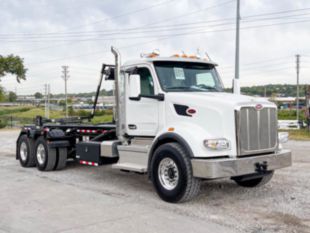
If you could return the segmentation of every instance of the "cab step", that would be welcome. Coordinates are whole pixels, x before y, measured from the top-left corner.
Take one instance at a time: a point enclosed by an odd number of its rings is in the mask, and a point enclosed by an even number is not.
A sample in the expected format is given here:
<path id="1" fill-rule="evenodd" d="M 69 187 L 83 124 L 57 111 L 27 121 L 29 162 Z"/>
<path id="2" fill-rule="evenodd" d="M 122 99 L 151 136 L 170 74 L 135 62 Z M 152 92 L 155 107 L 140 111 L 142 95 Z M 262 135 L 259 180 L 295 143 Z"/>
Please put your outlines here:
<path id="1" fill-rule="evenodd" d="M 141 173 L 146 173 L 147 171 L 147 167 L 142 165 L 130 163 L 119 163 L 112 165 L 113 169 L 117 169 L 127 171 L 131 171 Z"/>
<path id="2" fill-rule="evenodd" d="M 112 168 L 121 170 L 132 171 L 142 173 L 147 173 L 148 155 L 149 149 L 149 145 L 129 145 L 125 146 L 123 145 L 119 145 L 118 147 L 119 159 L 118 163 L 112 165 Z"/>

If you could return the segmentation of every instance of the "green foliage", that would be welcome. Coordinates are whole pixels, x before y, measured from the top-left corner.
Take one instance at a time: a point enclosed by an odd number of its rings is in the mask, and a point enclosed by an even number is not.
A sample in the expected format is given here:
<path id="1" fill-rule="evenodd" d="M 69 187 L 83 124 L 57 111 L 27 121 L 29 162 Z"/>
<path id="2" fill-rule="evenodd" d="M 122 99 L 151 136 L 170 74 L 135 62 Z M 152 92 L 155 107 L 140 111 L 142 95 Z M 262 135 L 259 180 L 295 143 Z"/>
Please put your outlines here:
<path id="1" fill-rule="evenodd" d="M 68 109 L 68 115 L 71 116 L 75 116 L 75 112 L 72 106 L 69 106 Z"/>
<path id="2" fill-rule="evenodd" d="M 41 92 L 36 92 L 34 95 L 35 98 L 38 99 L 42 99 L 43 98 L 43 94 L 39 93 Z"/>
<path id="3" fill-rule="evenodd" d="M 5 128 L 7 125 L 7 121 L 4 119 L 0 119 L 0 129 L 3 128 Z"/>
<path id="4" fill-rule="evenodd" d="M 89 92 L 87 93 L 78 93 L 68 94 L 69 99 L 71 97 L 79 98 L 84 97 L 91 97 L 95 96 L 96 92 Z M 113 90 L 108 90 L 102 89 L 100 92 L 99 96 L 112 96 L 113 94 Z M 63 98 L 66 96 L 63 94 L 54 94 L 53 96 L 56 98 Z M 89 101 L 89 103 L 94 103 L 91 101 Z"/>
<path id="5" fill-rule="evenodd" d="M 23 63 L 23 59 L 18 56 L 10 55 L 9 55 L 5 57 L 0 55 L 0 78 L 5 75 L 7 74 L 11 74 L 15 76 L 16 76 L 17 81 L 20 82 L 20 80 L 24 80 L 26 79 L 26 75 L 27 69 L 26 70 Z"/>
<path id="6" fill-rule="evenodd" d="M 78 110 L 76 113 L 78 116 L 85 117 L 90 115 L 90 112 L 83 110 Z"/>
<path id="7" fill-rule="evenodd" d="M 105 115 L 101 116 L 96 116 L 93 118 L 91 122 L 94 124 L 104 123 L 107 122 L 111 122 L 113 118 L 113 115 Z"/>
<path id="8" fill-rule="evenodd" d="M 95 116 L 112 115 L 113 113 L 113 111 L 111 110 L 96 110 L 95 112 Z"/>
<path id="9" fill-rule="evenodd" d="M 65 101 L 64 100 L 60 100 L 58 104 L 61 106 L 65 106 Z"/>
<path id="10" fill-rule="evenodd" d="M 16 102 L 17 98 L 16 92 L 15 94 L 14 92 L 10 91 L 8 95 L 8 101 L 11 102 Z"/>
<path id="11" fill-rule="evenodd" d="M 3 88 L 3 87 L 0 86 L 0 102 L 6 101 L 5 100 L 5 92 Z"/>
<path id="12" fill-rule="evenodd" d="M 260 86 L 244 87 L 241 88 L 241 92 L 246 95 L 257 96 L 265 96 L 265 92 L 266 90 L 266 97 L 270 97 L 274 95 L 287 96 L 296 96 L 296 85 L 286 84 L 282 84 L 284 85 L 277 84 L 273 85 L 269 84 L 269 85 Z M 308 85 L 300 85 L 300 96 L 305 96 L 306 86 Z M 226 91 L 230 91 L 231 93 L 231 89 L 225 89 Z"/>
<path id="13" fill-rule="evenodd" d="M 32 108 L 29 107 L 1 107 L 0 110 L 0 116 L 5 115 L 17 113 L 20 113 L 28 111 Z"/>
<path id="14" fill-rule="evenodd" d="M 278 119 L 281 120 L 296 120 L 297 118 L 297 114 L 296 110 L 278 110 Z M 300 119 L 301 120 L 305 120 L 305 112 L 304 110 L 300 110 L 300 115 L 299 113 Z"/>

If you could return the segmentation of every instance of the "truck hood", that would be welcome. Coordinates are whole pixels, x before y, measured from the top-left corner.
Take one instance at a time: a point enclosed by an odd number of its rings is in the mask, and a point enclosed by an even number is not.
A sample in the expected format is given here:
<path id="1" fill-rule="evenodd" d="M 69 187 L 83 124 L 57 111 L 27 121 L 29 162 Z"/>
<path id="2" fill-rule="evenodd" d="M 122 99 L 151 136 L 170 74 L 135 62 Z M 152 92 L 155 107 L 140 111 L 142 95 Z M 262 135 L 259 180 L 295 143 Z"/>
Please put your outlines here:
<path id="1" fill-rule="evenodd" d="M 223 138 L 228 139 L 231 143 L 231 150 L 224 152 L 231 156 L 236 156 L 237 152 L 236 137 L 236 126 L 235 111 L 238 111 L 242 107 L 247 106 L 251 106 L 255 107 L 258 103 L 264 107 L 276 108 L 276 105 L 264 98 L 259 98 L 242 95 L 238 95 L 230 93 L 208 92 L 189 92 L 185 93 L 175 92 L 166 93 L 165 99 L 166 107 L 166 124 L 177 129 L 183 128 L 183 130 L 188 132 L 179 133 L 183 135 L 187 134 L 191 136 L 187 139 L 193 144 L 199 142 L 203 139 L 214 138 Z M 195 152 L 199 156 L 205 154 L 211 155 L 210 151 L 207 152 L 201 143 L 195 146 L 201 150 Z M 179 109 L 184 109 L 184 107 L 190 108 L 196 110 L 190 117 Z M 222 152 L 212 152 L 212 156 L 220 156 Z"/>
<path id="2" fill-rule="evenodd" d="M 232 107 L 242 105 L 257 104 L 259 103 L 263 105 L 265 104 L 270 105 L 275 105 L 272 103 L 264 98 L 254 97 L 243 95 L 238 95 L 230 93 L 218 92 L 188 92 L 184 93 L 184 92 L 180 93 L 176 92 L 167 93 L 172 100 L 183 100 L 186 102 L 190 101 L 190 102 L 199 104 L 199 102 L 206 103 L 213 105 L 214 104 L 227 105 Z"/>

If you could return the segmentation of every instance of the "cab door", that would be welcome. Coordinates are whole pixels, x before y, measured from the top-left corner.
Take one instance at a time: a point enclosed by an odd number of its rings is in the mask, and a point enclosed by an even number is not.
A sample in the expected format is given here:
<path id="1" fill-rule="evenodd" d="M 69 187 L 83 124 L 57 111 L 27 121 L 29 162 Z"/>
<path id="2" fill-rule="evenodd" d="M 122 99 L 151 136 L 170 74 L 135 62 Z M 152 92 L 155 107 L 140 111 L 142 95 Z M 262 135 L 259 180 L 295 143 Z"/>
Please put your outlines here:
<path id="1" fill-rule="evenodd" d="M 126 97 L 126 131 L 128 135 L 133 136 L 155 136 L 158 130 L 159 122 L 159 103 L 161 102 L 154 98 L 158 93 L 158 89 L 155 84 L 153 76 L 150 69 L 146 66 L 139 66 L 135 69 L 134 73 L 140 75 L 140 81 L 141 93 L 139 98 L 134 99 L 130 99 L 128 95 Z M 129 89 L 130 81 L 130 75 L 127 75 L 127 86 Z"/>

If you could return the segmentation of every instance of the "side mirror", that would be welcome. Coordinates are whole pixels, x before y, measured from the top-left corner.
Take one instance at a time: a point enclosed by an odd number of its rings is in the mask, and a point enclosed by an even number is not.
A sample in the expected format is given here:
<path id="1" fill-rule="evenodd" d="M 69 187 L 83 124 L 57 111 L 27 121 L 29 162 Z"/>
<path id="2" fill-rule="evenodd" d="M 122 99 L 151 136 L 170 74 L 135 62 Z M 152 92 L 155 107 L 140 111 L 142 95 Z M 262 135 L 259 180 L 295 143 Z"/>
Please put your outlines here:
<path id="1" fill-rule="evenodd" d="M 140 79 L 140 75 L 136 74 L 133 74 L 129 76 L 129 98 L 132 99 L 139 98 L 139 97 L 141 93 L 141 88 L 140 84 L 141 80 Z"/>

